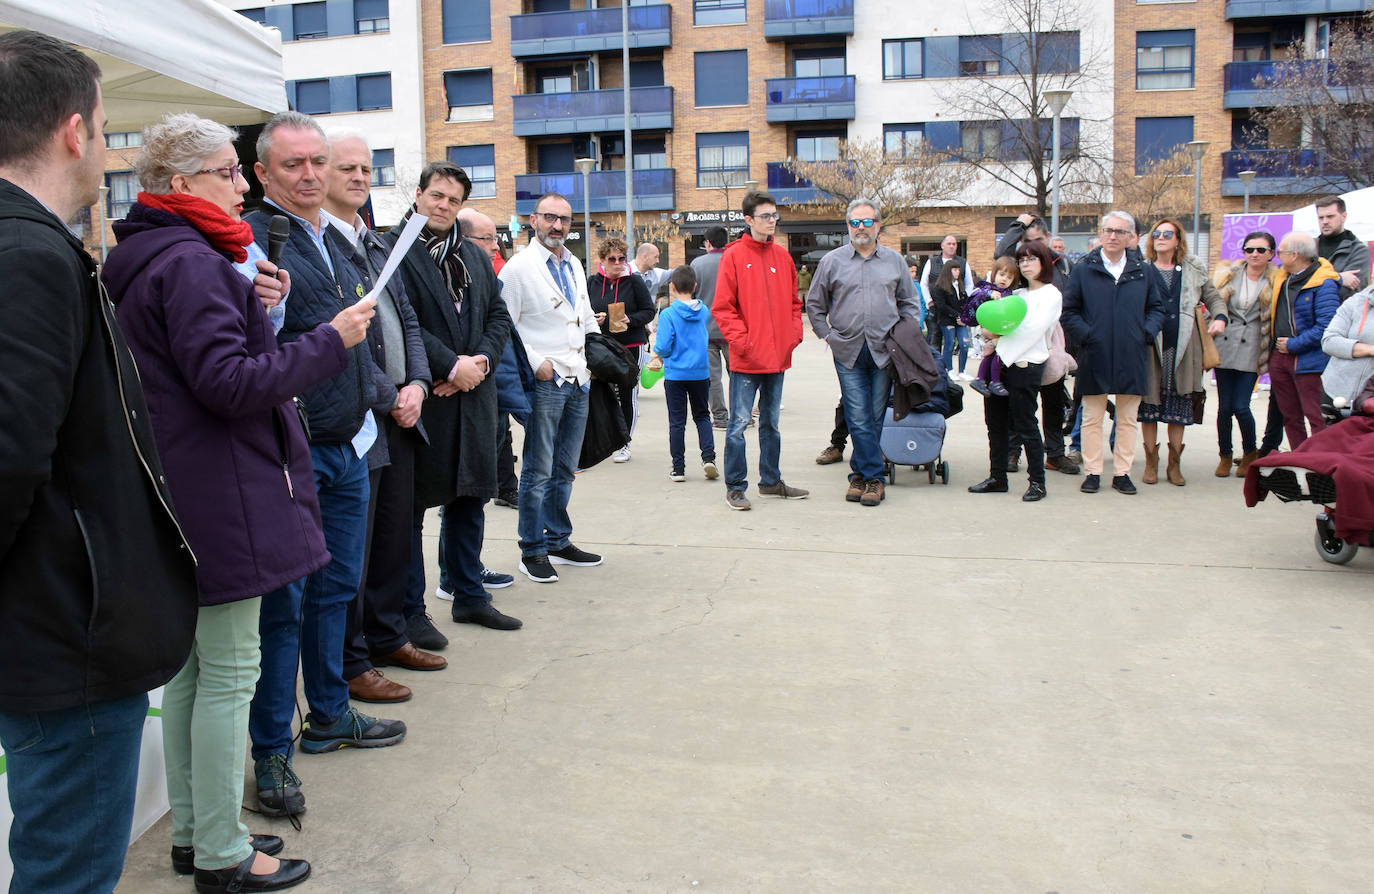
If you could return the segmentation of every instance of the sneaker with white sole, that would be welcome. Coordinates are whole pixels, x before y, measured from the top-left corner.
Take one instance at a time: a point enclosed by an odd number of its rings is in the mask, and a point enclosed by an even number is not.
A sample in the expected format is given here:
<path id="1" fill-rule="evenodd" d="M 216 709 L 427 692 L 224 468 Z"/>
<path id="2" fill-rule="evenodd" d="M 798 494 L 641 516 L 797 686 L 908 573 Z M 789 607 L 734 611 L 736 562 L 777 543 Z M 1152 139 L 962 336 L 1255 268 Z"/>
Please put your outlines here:
<path id="1" fill-rule="evenodd" d="M 481 570 L 481 580 L 482 586 L 486 589 L 499 589 L 509 587 L 514 583 L 514 579 L 513 575 L 491 570 L 483 566 Z"/>
<path id="2" fill-rule="evenodd" d="M 718 467 L 714 461 L 709 460 L 702 462 L 702 468 L 704 476 L 707 480 L 716 480 L 719 476 Z"/>
<path id="3" fill-rule="evenodd" d="M 670 481 L 677 482 L 682 482 L 686 481 L 685 470 L 676 468 L 671 470 L 668 476 Z"/>
<path id="4" fill-rule="evenodd" d="M 438 599 L 450 602 L 454 601 L 454 597 L 453 593 L 441 587 L 437 587 L 435 594 Z"/>
<path id="5" fill-rule="evenodd" d="M 788 486 L 780 479 L 777 483 L 770 485 L 760 484 L 757 491 L 762 495 L 777 496 L 786 499 L 805 499 L 809 494 L 809 490 Z"/>
<path id="6" fill-rule="evenodd" d="M 587 567 L 602 565 L 602 556 L 585 551 L 570 543 L 558 550 L 549 551 L 548 560 L 552 565 L 569 565 Z"/>
<path id="7" fill-rule="evenodd" d="M 614 463 L 628 463 L 631 459 L 631 451 L 628 444 L 613 453 L 612 458 Z"/>
<path id="8" fill-rule="evenodd" d="M 522 557 L 519 566 L 521 571 L 531 580 L 537 583 L 550 583 L 558 581 L 558 575 L 554 570 L 547 556 L 543 555 Z"/>
<path id="9" fill-rule="evenodd" d="M 737 511 L 746 511 L 751 509 L 751 504 L 743 490 L 733 490 L 727 490 L 725 500 L 730 509 Z"/>

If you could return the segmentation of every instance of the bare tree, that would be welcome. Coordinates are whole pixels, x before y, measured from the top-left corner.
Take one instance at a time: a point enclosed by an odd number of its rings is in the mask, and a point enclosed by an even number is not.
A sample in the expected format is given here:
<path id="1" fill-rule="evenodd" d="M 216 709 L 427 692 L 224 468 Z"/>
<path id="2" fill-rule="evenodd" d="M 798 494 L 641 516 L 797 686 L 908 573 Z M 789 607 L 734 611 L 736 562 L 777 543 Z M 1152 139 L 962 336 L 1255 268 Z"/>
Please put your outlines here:
<path id="1" fill-rule="evenodd" d="M 1314 193 L 1341 191 L 1374 184 L 1374 10 L 1357 19 L 1332 22 L 1328 48 L 1294 43 L 1290 58 L 1274 63 L 1270 76 L 1257 79 L 1254 85 L 1266 95 L 1266 107 L 1255 111 L 1251 119 L 1266 133 L 1272 149 L 1254 155 L 1248 165 L 1261 173 L 1312 178 Z"/>
<path id="2" fill-rule="evenodd" d="M 1164 217 L 1191 221 L 1194 182 L 1193 173 L 1194 160 L 1186 148 L 1180 147 L 1174 154 L 1150 163 L 1141 173 L 1136 174 L 1135 162 L 1129 158 L 1121 158 L 1113 168 L 1111 206 L 1131 213 L 1143 228 Z"/>
<path id="3" fill-rule="evenodd" d="M 948 163 L 945 156 L 923 144 L 907 145 L 902 153 L 888 152 L 879 140 L 860 140 L 840 141 L 837 159 L 824 161 L 787 160 L 783 165 L 793 176 L 810 183 L 822 195 L 817 199 L 798 206 L 815 213 L 837 216 L 844 213 L 850 201 L 862 197 L 880 202 L 885 224 L 909 217 L 923 204 L 951 201 L 959 197 L 972 181 L 972 171 Z"/>
<path id="4" fill-rule="evenodd" d="M 1048 211 L 1052 186 L 1052 117 L 1045 91 L 1063 89 L 1085 94 L 1101 90 L 1104 71 L 1103 51 L 1085 49 L 1080 35 L 1091 14 L 1081 0 L 989 0 L 977 22 L 983 36 L 960 37 L 966 44 L 957 61 L 960 75 L 940 97 L 962 121 L 959 146 L 945 147 L 945 156 L 968 164 L 982 176 L 1019 193 L 1044 217 Z M 1105 137 L 1094 137 L 1094 128 L 1081 128 L 1087 118 L 1063 118 L 1061 140 L 1061 196 L 1092 192 L 1107 179 L 1108 155 Z"/>

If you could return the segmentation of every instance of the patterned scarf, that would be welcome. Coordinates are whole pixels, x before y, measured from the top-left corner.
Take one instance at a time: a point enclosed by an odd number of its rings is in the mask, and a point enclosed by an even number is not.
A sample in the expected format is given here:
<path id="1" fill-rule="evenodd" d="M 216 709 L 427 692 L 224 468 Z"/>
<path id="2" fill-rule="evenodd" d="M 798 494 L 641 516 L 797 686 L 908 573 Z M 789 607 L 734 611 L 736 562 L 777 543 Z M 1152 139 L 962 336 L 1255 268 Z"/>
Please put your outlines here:
<path id="1" fill-rule="evenodd" d="M 460 228 L 456 221 L 450 230 L 442 234 L 434 232 L 427 225 L 422 229 L 418 237 L 439 269 L 455 305 L 455 310 L 461 313 L 461 308 L 471 281 L 469 273 L 460 256 L 459 249 L 462 239 Z M 402 228 L 411 215 L 417 212 L 413 205 L 400 224 Z"/>

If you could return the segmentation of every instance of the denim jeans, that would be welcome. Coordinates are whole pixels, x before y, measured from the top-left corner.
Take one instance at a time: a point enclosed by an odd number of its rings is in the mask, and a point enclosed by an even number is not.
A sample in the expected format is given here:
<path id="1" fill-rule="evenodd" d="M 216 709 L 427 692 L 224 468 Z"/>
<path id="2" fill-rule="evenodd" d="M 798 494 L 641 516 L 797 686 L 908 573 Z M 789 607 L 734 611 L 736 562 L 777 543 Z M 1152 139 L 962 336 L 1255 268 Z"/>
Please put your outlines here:
<path id="1" fill-rule="evenodd" d="M 9 836 L 9 854 L 14 867 L 9 894 L 81 894 L 112 891 L 122 872 L 132 824 L 142 736 L 149 703 L 146 693 L 134 696 L 92 703 L 68 709 L 33 713 L 0 711 L 0 742 L 6 754 L 8 795 L 14 817 Z"/>
<path id="2" fill-rule="evenodd" d="M 689 404 L 697 435 L 698 444 L 702 461 L 714 461 L 716 456 L 710 412 L 708 408 L 710 384 L 708 380 L 664 380 L 665 401 L 668 415 L 670 460 L 672 471 L 680 471 L 685 469 L 685 433 Z"/>
<path id="3" fill-rule="evenodd" d="M 841 390 L 841 400 L 846 425 L 853 444 L 850 462 L 852 471 L 867 480 L 882 478 L 884 463 L 880 442 L 891 386 L 889 373 L 876 365 L 865 342 L 852 367 L 845 367 L 837 358 L 834 363 Z"/>
<path id="4" fill-rule="evenodd" d="M 470 607 L 491 602 L 491 596 L 482 586 L 481 573 L 482 569 L 481 552 L 484 540 L 485 518 L 484 513 L 485 499 L 459 497 L 442 508 L 438 548 L 439 586 L 454 597 L 456 607 Z M 416 513 L 417 527 L 423 519 L 423 513 Z"/>
<path id="5" fill-rule="evenodd" d="M 952 365 L 953 353 L 957 344 L 959 362 L 958 373 L 964 373 L 967 362 L 969 343 L 969 334 L 968 327 L 947 325 L 941 327 L 943 334 L 943 341 L 942 364 L 945 370 L 950 371 L 955 370 Z"/>
<path id="6" fill-rule="evenodd" d="M 760 413 L 758 425 L 759 451 L 759 484 L 772 485 L 780 481 L 780 435 L 778 427 L 784 377 L 784 373 L 754 374 L 735 371 L 730 375 L 730 419 L 724 451 L 726 490 L 745 490 L 748 486 L 747 459 L 744 432 L 751 418 L 754 401 L 757 395 Z"/>
<path id="7" fill-rule="evenodd" d="M 1256 424 L 1250 405 L 1254 387 L 1258 377 L 1257 372 L 1217 368 L 1216 373 L 1218 404 L 1217 419 L 1218 447 L 1221 455 L 1233 453 L 1232 426 L 1233 417 L 1240 430 L 1243 453 L 1256 451 Z"/>
<path id="8" fill-rule="evenodd" d="M 338 719 L 348 709 L 348 687 L 343 675 L 343 652 L 348 609 L 361 583 L 370 479 L 366 460 L 357 456 L 350 444 L 310 446 L 326 544 L 332 558 L 328 565 L 306 577 L 263 597 L 260 624 L 262 658 L 260 679 L 250 709 L 249 731 L 254 759 L 289 751 L 296 704 L 296 670 L 299 663 L 312 722 L 323 727 Z"/>
<path id="9" fill-rule="evenodd" d="M 550 380 L 536 382 L 531 409 L 525 431 L 518 511 L 518 537 L 522 557 L 532 557 L 561 549 L 570 543 L 572 527 L 568 509 L 575 473 L 578 466 L 588 410 L 588 395 L 574 380 L 559 384 Z"/>

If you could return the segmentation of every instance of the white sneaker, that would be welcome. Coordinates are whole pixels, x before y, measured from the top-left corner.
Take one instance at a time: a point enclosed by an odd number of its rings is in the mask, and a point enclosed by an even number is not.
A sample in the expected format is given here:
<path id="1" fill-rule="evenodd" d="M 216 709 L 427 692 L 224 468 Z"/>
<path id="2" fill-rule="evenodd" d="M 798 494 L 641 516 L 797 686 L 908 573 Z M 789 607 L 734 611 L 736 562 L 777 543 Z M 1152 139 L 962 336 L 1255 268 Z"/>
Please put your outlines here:
<path id="1" fill-rule="evenodd" d="M 450 602 L 454 601 L 454 595 L 441 587 L 436 587 L 436 597 L 441 600 Z"/>
<path id="2" fill-rule="evenodd" d="M 615 463 L 625 463 L 630 461 L 631 457 L 631 451 L 629 445 L 626 445 L 618 450 L 613 454 L 612 458 Z"/>
<path id="3" fill-rule="evenodd" d="M 702 464 L 703 473 L 706 479 L 711 480 L 718 478 L 719 473 L 716 464 L 712 461 L 707 461 Z"/>

